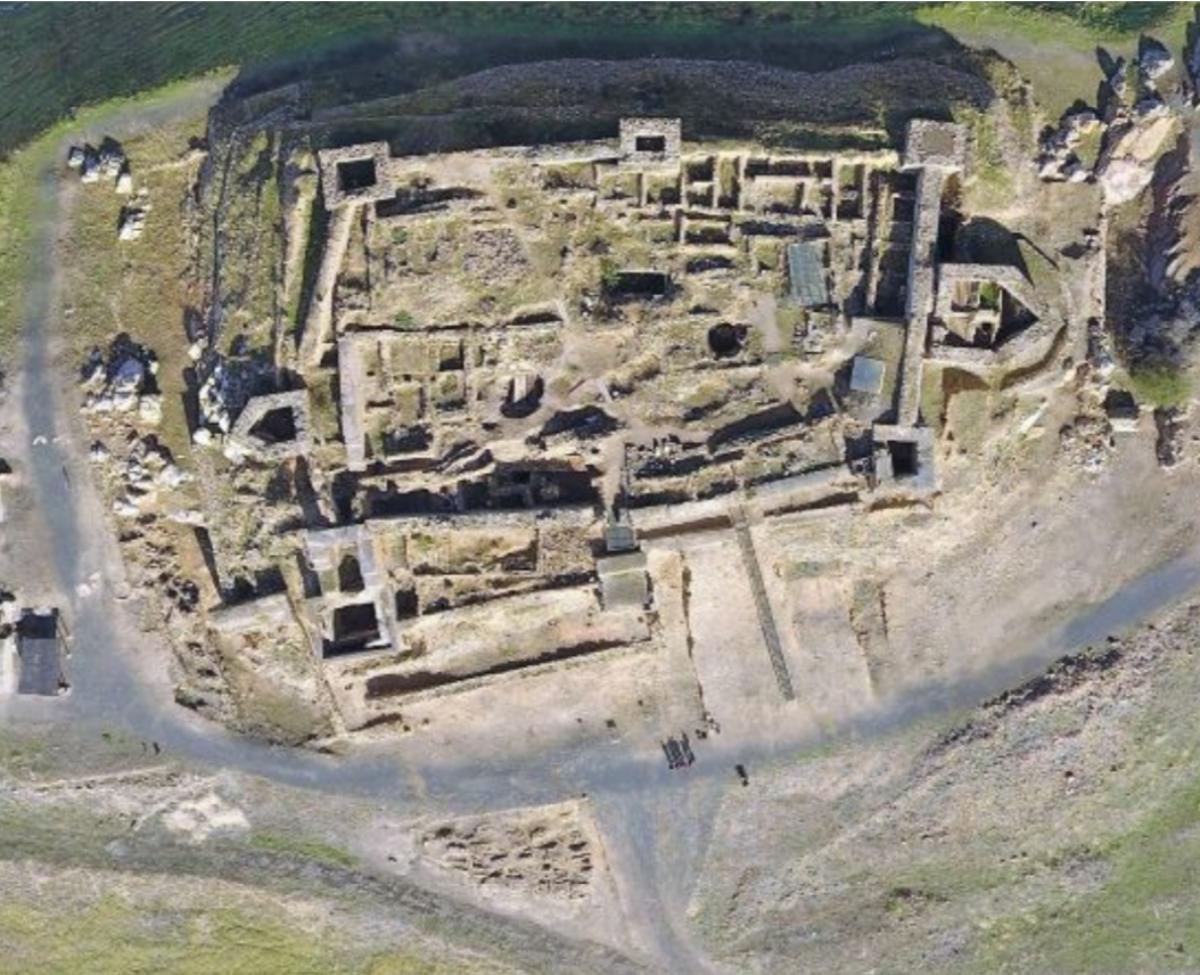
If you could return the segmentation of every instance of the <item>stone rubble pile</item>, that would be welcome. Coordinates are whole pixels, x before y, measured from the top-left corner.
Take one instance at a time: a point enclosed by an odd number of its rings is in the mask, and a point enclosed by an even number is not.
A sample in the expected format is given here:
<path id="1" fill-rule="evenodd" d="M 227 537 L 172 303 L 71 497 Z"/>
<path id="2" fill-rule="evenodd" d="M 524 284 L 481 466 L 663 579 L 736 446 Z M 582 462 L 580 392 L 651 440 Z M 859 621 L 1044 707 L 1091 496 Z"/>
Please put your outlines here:
<path id="1" fill-rule="evenodd" d="M 115 473 L 120 481 L 122 490 L 113 503 L 113 511 L 120 517 L 135 518 L 143 514 L 160 500 L 160 494 L 174 490 L 191 480 L 190 476 L 175 464 L 169 450 L 160 444 L 153 435 L 136 439 L 123 464 L 116 468 Z M 96 442 L 91 449 L 90 455 L 95 462 L 107 465 L 113 461 L 112 454 L 104 444 Z"/>
<path id="2" fill-rule="evenodd" d="M 1102 322 L 1095 318 L 1088 321 L 1087 342 L 1087 359 L 1092 374 L 1106 391 L 1110 380 L 1116 369 L 1116 359 L 1112 337 Z"/>
<path id="3" fill-rule="evenodd" d="M 188 355 L 197 363 L 197 372 L 203 377 L 198 388 L 199 424 L 193 434 L 193 442 L 198 445 L 217 444 L 229 435 L 247 402 L 256 392 L 271 386 L 272 377 L 269 369 L 265 369 L 262 364 L 243 359 L 229 358 L 199 350 Z"/>
<path id="4" fill-rule="evenodd" d="M 144 230 L 146 216 L 150 208 L 148 202 L 141 205 L 124 207 L 119 218 L 118 239 L 122 241 L 131 241 L 140 238 Z"/>
<path id="5" fill-rule="evenodd" d="M 212 440 L 212 431 L 208 428 L 215 427 L 223 435 L 228 433 L 232 426 L 234 415 L 234 403 L 237 398 L 236 389 L 232 374 L 221 361 L 217 361 L 199 389 L 198 395 L 200 416 L 204 425 L 197 428 L 193 435 L 193 440 L 198 444 L 209 444 Z"/>
<path id="6" fill-rule="evenodd" d="M 1184 424 L 1188 416 L 1189 410 L 1170 409 L 1156 409 L 1153 415 L 1156 431 L 1156 457 L 1160 466 L 1166 468 L 1175 467 L 1182 459 L 1184 448 Z"/>
<path id="7" fill-rule="evenodd" d="M 1063 116 L 1058 127 L 1043 135 L 1037 162 L 1040 177 L 1044 180 L 1079 182 L 1090 181 L 1093 177 L 1091 170 L 1084 166 L 1076 151 L 1083 139 L 1095 133 L 1103 133 L 1105 126 L 1094 110 L 1086 109 Z"/>
<path id="8" fill-rule="evenodd" d="M 86 413 L 111 413 L 134 414 L 139 422 L 149 425 L 157 425 L 162 419 L 162 396 L 157 390 L 158 359 L 153 352 L 122 337 L 114 342 L 107 355 L 100 349 L 93 349 L 83 369 L 80 384 L 85 393 L 82 408 Z"/>
<path id="9" fill-rule="evenodd" d="M 126 195 L 132 191 L 132 180 L 128 161 L 120 146 L 110 140 L 106 140 L 98 150 L 90 145 L 74 146 L 69 150 L 67 161 L 68 167 L 79 172 L 81 182 L 86 184 L 97 183 L 103 178 L 108 179 L 116 191 Z"/>
<path id="10" fill-rule="evenodd" d="M 1083 414 L 1075 417 L 1073 422 L 1062 426 L 1059 432 L 1060 444 L 1067 460 L 1089 473 L 1096 473 L 1103 469 L 1107 462 L 1111 453 L 1113 444 L 1109 425 L 1103 416 Z"/>
<path id="11" fill-rule="evenodd" d="M 116 193 L 128 197 L 134 194 L 134 185 L 129 162 L 120 145 L 107 138 L 98 150 L 90 145 L 72 146 L 68 153 L 67 162 L 68 167 L 79 172 L 81 182 L 87 184 L 97 183 L 104 179 L 109 181 Z M 146 216 L 151 209 L 144 189 L 138 192 L 138 200 L 122 208 L 118 226 L 118 239 L 122 241 L 137 240 L 143 233 Z"/>

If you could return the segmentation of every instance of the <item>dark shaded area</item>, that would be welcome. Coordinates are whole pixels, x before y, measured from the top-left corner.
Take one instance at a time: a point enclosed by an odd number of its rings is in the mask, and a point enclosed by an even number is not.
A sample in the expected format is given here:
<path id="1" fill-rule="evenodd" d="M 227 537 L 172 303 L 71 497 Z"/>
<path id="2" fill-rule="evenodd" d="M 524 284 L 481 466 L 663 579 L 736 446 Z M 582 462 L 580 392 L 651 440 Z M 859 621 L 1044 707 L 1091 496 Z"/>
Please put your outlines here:
<path id="1" fill-rule="evenodd" d="M 404 492 L 395 490 L 390 484 L 388 490 L 368 488 L 365 506 L 370 517 L 387 517 L 405 515 L 436 514 L 448 514 L 454 510 L 451 498 L 422 489 Z"/>
<path id="2" fill-rule="evenodd" d="M 533 658 L 506 662 L 468 674 L 441 673 L 422 671 L 406 674 L 385 674 L 369 678 L 366 684 L 366 696 L 368 700 L 405 694 L 428 690 L 472 679 L 499 675 L 538 665 L 577 658 L 623 645 L 614 641 L 594 641 L 556 649 Z"/>
<path id="3" fill-rule="evenodd" d="M 557 324 L 562 322 L 562 318 L 556 309 L 551 307 L 522 313 L 515 316 L 509 321 L 511 325 Z"/>
<path id="4" fill-rule="evenodd" d="M 297 430 L 294 410 L 290 405 L 273 409 L 264 414 L 251 428 L 249 432 L 251 437 L 258 439 L 267 444 L 287 443 L 296 440 Z"/>
<path id="5" fill-rule="evenodd" d="M 292 475 L 292 495 L 302 512 L 304 525 L 309 528 L 329 525 L 328 519 L 321 506 L 318 493 L 312 481 L 310 466 L 307 457 L 302 456 L 294 459 L 291 465 Z"/>
<path id="6" fill-rule="evenodd" d="M 398 620 L 411 618 L 418 615 L 419 606 L 418 597 L 414 589 L 396 590 L 394 601 L 395 615 Z"/>
<path id="7" fill-rule="evenodd" d="M 675 456 L 660 456 L 652 455 L 634 469 L 632 473 L 636 480 L 685 476 L 703 469 L 712 463 L 708 455 L 698 449 L 692 452 Z"/>
<path id="8" fill-rule="evenodd" d="M 702 257 L 690 259 L 685 266 L 688 273 L 702 273 L 715 270 L 726 270 L 734 267 L 734 262 L 730 258 L 720 255 L 707 255 Z"/>
<path id="9" fill-rule="evenodd" d="M 567 432 L 581 438 L 587 438 L 605 435 L 616 429 L 619 425 L 618 421 L 598 406 L 588 405 L 575 409 L 557 412 L 544 424 L 538 436 L 543 439 Z"/>
<path id="10" fill-rule="evenodd" d="M 1180 338 L 1193 334 L 1195 273 L 1180 288 L 1169 272 L 1171 259 L 1179 246 L 1186 222 L 1183 211 L 1193 200 L 1185 188 L 1192 153 L 1187 134 L 1180 134 L 1171 149 L 1163 153 L 1155 163 L 1153 180 L 1147 193 L 1153 195 L 1153 205 L 1142 222 L 1135 225 L 1118 223 L 1111 227 L 1106 244 L 1108 257 L 1105 284 L 1105 325 L 1113 336 L 1120 361 L 1128 370 L 1155 372 L 1166 375 L 1178 372 L 1187 355 L 1189 342 Z"/>
<path id="11" fill-rule="evenodd" d="M 670 277 L 666 273 L 654 271 L 616 271 L 606 276 L 604 287 L 606 295 L 612 298 L 643 298 L 664 296 L 670 291 Z"/>
<path id="12" fill-rule="evenodd" d="M 213 544 L 208 529 L 197 525 L 193 530 L 193 534 L 211 581 L 215 590 L 219 592 L 223 590 Z"/>
<path id="13" fill-rule="evenodd" d="M 346 554 L 340 561 L 338 567 L 338 586 L 341 591 L 347 593 L 361 592 L 365 587 L 360 565 L 358 560 L 353 554 Z"/>
<path id="14" fill-rule="evenodd" d="M 633 509 L 656 506 L 679 504 L 691 500 L 691 496 L 688 492 L 678 489 L 667 489 L 662 491 L 641 492 L 625 500 L 626 507 Z M 642 533 L 648 537 L 649 533 Z"/>
<path id="15" fill-rule="evenodd" d="M 540 405 L 544 391 L 544 382 L 540 376 L 522 388 L 515 379 L 509 381 L 504 401 L 500 408 L 501 415 L 507 418 L 519 419 L 532 415 Z"/>
<path id="16" fill-rule="evenodd" d="M 955 262 L 1015 266 L 1028 278 L 1028 270 L 1019 246 L 1019 238 L 1005 226 L 992 218 L 977 216 L 955 226 L 951 257 Z"/>
<path id="17" fill-rule="evenodd" d="M 759 437 L 772 434 L 786 427 L 803 423 L 805 417 L 789 402 L 774 406 L 736 421 L 714 432 L 708 442 L 709 449 L 714 450 L 720 446 L 742 441 L 754 440 Z"/>
<path id="18" fill-rule="evenodd" d="M 402 215 L 431 212 L 445 209 L 451 201 L 478 199 L 482 194 L 477 191 L 460 187 L 431 188 L 415 187 L 410 189 L 399 190 L 392 199 L 378 201 L 375 205 L 376 215 L 383 218 Z"/>
<path id="19" fill-rule="evenodd" d="M 887 441 L 887 447 L 891 459 L 893 475 L 897 478 L 901 478 L 915 476 L 918 470 L 918 463 L 917 446 L 915 442 L 907 441 Z"/>
<path id="20" fill-rule="evenodd" d="M 357 491 L 357 478 L 352 472 L 343 471 L 334 476 L 331 492 L 339 523 L 346 523 L 353 520 L 354 514 L 354 502 Z"/>
<path id="21" fill-rule="evenodd" d="M 746 327 L 733 325 L 729 323 L 721 323 L 709 329 L 707 338 L 709 349 L 717 359 L 736 356 L 741 350 L 746 336 Z"/>
<path id="22" fill-rule="evenodd" d="M 810 398 L 805 416 L 809 422 L 815 422 L 833 415 L 838 412 L 838 405 L 831 390 L 825 386 L 816 390 Z"/>
<path id="23" fill-rule="evenodd" d="M 318 103 L 345 102 L 409 91 L 501 64 L 519 64 L 555 58 L 631 59 L 641 57 L 735 59 L 820 71 L 863 61 L 884 61 L 904 56 L 938 57 L 961 49 L 950 35 L 912 20 L 913 4 L 796 4 L 660 3 L 524 4 L 499 3 L 484 5 L 396 5 L 386 12 L 390 28 L 377 29 L 368 39 L 327 30 L 324 37 L 338 42 L 300 61 L 258 64 L 243 73 L 238 86 L 245 92 L 264 90 L 306 74 L 338 74 L 321 80 L 316 92 Z"/>
<path id="24" fill-rule="evenodd" d="M 345 161 L 337 164 L 337 178 L 339 189 L 343 192 L 350 192 L 374 186 L 377 180 L 375 161 L 370 158 L 366 159 Z"/>
<path id="25" fill-rule="evenodd" d="M 294 329 L 299 332 L 308 314 L 323 254 L 323 243 L 327 235 L 329 224 L 329 212 L 326 208 L 323 188 L 318 183 L 318 191 L 311 210 L 303 260 L 299 301 L 293 311 L 294 316 L 291 323 Z"/>
<path id="26" fill-rule="evenodd" d="M 498 466 L 485 480 L 460 482 L 457 488 L 456 506 L 458 510 L 515 510 L 566 505 L 595 504 L 600 498 L 594 483 L 597 473 L 592 467 L 581 470 L 515 464 Z"/>
<path id="27" fill-rule="evenodd" d="M 432 443 L 432 437 L 428 428 L 423 426 L 397 429 L 386 431 L 382 438 L 382 447 L 385 457 L 393 457 L 405 454 L 418 453 L 428 450 Z"/>
<path id="28" fill-rule="evenodd" d="M 324 641 L 323 653 L 324 657 L 333 657 L 366 649 L 380 638 L 380 631 L 374 603 L 368 602 L 337 607 L 332 614 L 333 639 Z"/>
<path id="29" fill-rule="evenodd" d="M 748 219 L 739 223 L 739 228 L 743 236 L 765 236 L 791 238 L 796 236 L 797 231 L 795 223 L 777 222 L 755 219 Z"/>
<path id="30" fill-rule="evenodd" d="M 426 489 L 399 492 L 390 482 L 385 490 L 373 487 L 367 489 L 365 507 L 371 517 L 414 515 L 452 515 L 456 513 L 485 510 L 521 510 L 598 503 L 599 495 L 594 483 L 598 472 L 590 467 L 580 470 L 530 464 L 502 464 L 484 478 L 458 481 L 452 492 L 435 493 Z"/>
<path id="31" fill-rule="evenodd" d="M 279 566 L 270 566 L 255 573 L 253 585 L 254 589 L 254 598 L 260 598 L 271 595 L 286 593 L 286 581 Z"/>
<path id="32" fill-rule="evenodd" d="M 811 501 L 787 505 L 776 510 L 778 514 L 793 514 L 812 511 L 823 510 L 855 504 L 860 500 L 860 495 L 853 491 L 843 491 L 821 497 Z"/>
<path id="33" fill-rule="evenodd" d="M 621 116 L 678 115 L 687 119 L 686 137 L 756 138 L 771 146 L 802 149 L 875 148 L 898 139 L 910 117 L 949 118 L 954 103 L 985 104 L 994 95 L 982 66 L 989 56 L 968 52 L 942 31 L 891 19 L 863 18 L 829 25 L 829 44 L 820 44 L 821 30 L 791 31 L 784 26 L 768 35 L 749 27 L 718 33 L 701 25 L 688 32 L 591 32 L 585 41 L 569 33 L 499 39 L 478 34 L 450 39 L 439 62 L 423 60 L 428 51 L 419 49 L 414 60 L 426 69 L 413 78 L 413 57 L 398 61 L 395 51 L 375 44 L 349 64 L 312 66 L 314 117 L 326 128 L 312 132 L 327 146 L 386 139 L 399 155 L 507 145 L 521 145 L 611 137 Z"/>
<path id="34" fill-rule="evenodd" d="M 1126 390 L 1111 388 L 1106 395 L 1104 402 L 1104 409 L 1107 416 L 1112 419 L 1137 419 L 1139 415 L 1139 408 L 1133 395 Z"/>

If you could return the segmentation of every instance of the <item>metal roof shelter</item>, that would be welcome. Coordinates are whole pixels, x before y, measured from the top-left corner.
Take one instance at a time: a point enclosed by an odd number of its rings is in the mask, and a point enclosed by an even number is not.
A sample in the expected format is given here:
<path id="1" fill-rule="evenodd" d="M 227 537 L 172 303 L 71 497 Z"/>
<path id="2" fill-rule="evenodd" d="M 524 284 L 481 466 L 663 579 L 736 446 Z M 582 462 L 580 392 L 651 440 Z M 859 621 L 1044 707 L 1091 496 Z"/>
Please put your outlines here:
<path id="1" fill-rule="evenodd" d="M 19 622 L 17 629 L 17 641 L 19 662 L 18 694 L 56 696 L 66 687 L 66 680 L 63 671 L 57 611 L 25 612 Z"/>
<path id="2" fill-rule="evenodd" d="M 822 243 L 813 241 L 802 241 L 787 245 L 787 255 L 791 296 L 802 306 L 808 308 L 824 307 L 830 303 L 822 254 Z"/>

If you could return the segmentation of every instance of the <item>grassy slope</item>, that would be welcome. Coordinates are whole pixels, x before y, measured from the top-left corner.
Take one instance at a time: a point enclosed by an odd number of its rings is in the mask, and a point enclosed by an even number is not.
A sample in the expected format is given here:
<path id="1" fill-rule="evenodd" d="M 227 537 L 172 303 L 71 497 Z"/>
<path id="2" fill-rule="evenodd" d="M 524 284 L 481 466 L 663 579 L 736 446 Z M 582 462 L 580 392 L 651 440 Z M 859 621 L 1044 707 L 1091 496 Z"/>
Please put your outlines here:
<path id="1" fill-rule="evenodd" d="M 1172 679 L 1156 689 L 1149 706 L 1134 711 L 1124 720 L 1132 730 L 1109 775 L 1099 806 L 1080 832 L 1086 837 L 1078 849 L 1063 848 L 1063 864 L 1069 855 L 1105 866 L 1103 883 L 1079 897 L 1060 897 L 1001 918 L 986 934 L 975 972 L 1024 972 L 1035 970 L 1077 975 L 1099 972 L 1196 971 L 1200 960 L 1200 899 L 1196 895 L 1197 866 L 1200 862 L 1200 785 L 1189 772 L 1196 765 L 1196 717 L 1189 703 L 1194 692 L 1195 662 L 1189 646 L 1179 658 L 1170 661 Z M 1190 623 L 1176 622 L 1172 629 L 1193 644 L 1194 607 Z M 1130 826 L 1113 828 L 1113 824 L 1133 810 L 1139 811 Z M 1176 615 L 1187 619 L 1187 610 Z"/>
<path id="2" fill-rule="evenodd" d="M 652 48 L 674 34 L 710 34 L 714 39 L 725 37 L 731 25 L 747 31 L 767 25 L 795 28 L 826 25 L 851 36 L 882 20 L 894 24 L 908 10 L 905 4 L 881 17 L 868 5 L 851 4 L 836 9 L 821 4 L 779 8 L 769 5 L 748 9 L 742 4 L 712 4 L 701 10 L 688 5 L 544 4 L 535 11 L 517 4 L 455 5 L 350 3 L 336 5 L 243 3 L 239 4 L 100 4 L 32 5 L 6 16 L 5 31 L 0 34 L 0 93 L 21 92 L 22 98 L 0 100 L 0 152 L 13 148 L 78 105 L 133 94 L 153 86 L 229 64 L 257 66 L 291 55 L 313 56 L 312 52 L 359 40 L 401 39 L 417 30 L 445 32 L 477 42 L 496 35 L 538 36 L 558 47 L 573 41 L 597 48 L 622 37 L 628 53 Z M 597 26 L 607 37 L 598 39 Z"/>
<path id="3" fill-rule="evenodd" d="M 1027 959 L 1038 959 L 1048 972 L 1085 974 L 1095 972 L 1193 971 L 1200 928 L 1200 905 L 1193 893 L 1200 853 L 1200 786 L 1192 783 L 1166 796 L 1159 807 L 1130 830 L 1088 852 L 1110 868 L 1103 888 L 1076 900 L 1047 905 L 1038 910 L 1003 918 L 991 932 L 978 968 L 979 972 L 1028 971 Z"/>
<path id="4" fill-rule="evenodd" d="M 0 975 L 131 975 L 135 973 L 170 973 L 174 975 L 210 975 L 216 973 L 255 975 L 444 975 L 503 971 L 490 965 L 481 968 L 466 960 L 441 961 L 430 959 L 426 953 L 395 949 L 372 950 L 369 940 L 352 937 L 323 921 L 289 915 L 274 898 L 242 892 L 233 903 L 227 893 L 209 898 L 200 882 L 166 891 L 128 879 L 116 880 L 102 896 L 73 895 L 62 889 L 65 880 L 47 869 L 42 879 L 50 891 L 0 899 L 0 945 L 9 946 L 0 957 Z M 73 901 L 70 923 L 63 923 L 64 896 Z"/>
<path id="5" fill-rule="evenodd" d="M 475 945 L 442 931 L 435 917 L 419 917 L 415 926 L 404 923 L 408 907 L 377 885 L 334 835 L 309 833 L 315 810 L 327 800 L 258 779 L 241 801 L 255 823 L 251 832 L 232 832 L 198 843 L 161 829 L 156 816 L 131 830 L 131 811 L 177 800 L 183 795 L 158 779 L 131 785 L 121 801 L 103 788 L 93 794 L 50 787 L 36 798 L 20 791 L 24 787 L 153 766 L 171 767 L 169 758 L 147 755 L 145 743 L 121 734 L 65 727 L 51 734 L 41 725 L 0 728 L 0 975 L 429 975 L 516 975 L 511 964 L 489 959 L 491 944 Z M 337 822 L 355 821 L 360 807 L 335 798 Z"/>
<path id="6" fill-rule="evenodd" d="M 1145 29 L 1168 46 L 1177 56 L 1185 41 L 1186 27 L 1194 15 L 1191 6 L 1184 4 L 1092 4 L 1070 19 L 1043 4 L 1020 9 L 1018 4 L 954 3 L 922 7 L 915 15 L 918 22 L 945 30 L 968 46 L 993 49 L 1013 63 L 1034 88 L 1037 97 L 1048 116 L 1055 117 L 1077 100 L 1094 103 L 1100 76 L 1095 49 L 1099 46 L 1130 59 L 1136 54 L 1138 35 Z M 1110 8 L 1127 8 L 1124 13 Z"/>
<path id="7" fill-rule="evenodd" d="M 168 971 L 181 975 L 219 971 L 294 975 L 364 971 L 364 966 L 347 964 L 344 954 L 319 935 L 278 921 L 265 912 L 260 915 L 243 910 L 219 909 L 180 910 L 162 904 L 133 907 L 117 898 L 106 898 L 73 913 L 69 926 L 51 922 L 61 916 L 55 907 L 35 899 L 10 900 L 0 905 L 0 940 L 17 948 L 0 959 L 0 972 L 43 975 L 87 972 L 91 975 L 124 975 L 131 972 Z"/>
<path id="8" fill-rule="evenodd" d="M 758 770 L 758 793 L 731 787 L 719 832 L 698 898 L 697 925 L 715 951 L 748 971 L 754 957 L 766 972 L 859 972 L 869 957 L 882 975 L 922 971 L 959 975 L 1070 975 L 1200 971 L 1200 905 L 1195 882 L 1200 855 L 1200 787 L 1195 778 L 1198 732 L 1195 636 L 1200 610 L 1190 605 L 1114 646 L 1124 655 L 1109 672 L 1066 681 L 1044 696 L 965 713 L 939 730 L 937 719 L 882 741 L 845 742 L 803 764 Z M 724 896 L 711 898 L 709 883 Z"/>
<path id="9" fill-rule="evenodd" d="M 739 44 L 747 57 L 763 39 L 820 34 L 824 47 L 873 45 L 878 49 L 907 26 L 925 23 L 948 27 L 1002 28 L 1037 41 L 1061 41 L 1064 34 L 1091 41 L 1134 34 L 1164 18 L 1164 8 L 1149 4 L 1033 5 L 820 4 L 540 4 L 535 10 L 524 4 L 263 4 L 81 4 L 33 5 L 5 13 L 0 43 L 0 153 L 12 149 L 77 106 L 126 95 L 228 64 L 257 65 L 359 39 L 400 39 L 418 30 L 458 33 L 462 36 L 541 35 L 558 47 L 581 42 L 600 56 L 640 53 L 685 41 L 721 44 L 732 57 Z"/>
<path id="10" fill-rule="evenodd" d="M 87 127 L 101 127 L 119 114 L 132 109 L 151 108 L 195 89 L 190 82 L 175 82 L 137 96 L 117 98 L 79 112 L 72 118 L 59 121 L 0 163 L 0 271 L 0 359 L 6 359 L 22 319 L 25 277 L 30 269 L 37 220 L 45 218 L 46 196 L 39 192 L 39 181 L 48 168 L 62 162 L 59 158 L 60 143 L 68 133 Z M 227 74 L 213 77 L 232 77 Z"/>
<path id="11" fill-rule="evenodd" d="M 115 233 L 122 207 L 130 200 L 115 193 L 108 181 L 78 187 L 71 223 L 72 231 L 62 244 L 62 302 L 69 311 L 75 358 L 81 362 L 91 346 L 105 347 L 119 331 L 151 346 L 161 359 L 159 379 L 164 396 L 164 419 L 159 435 L 177 457 L 186 456 L 189 438 L 183 406 L 182 373 L 188 365 L 184 310 L 198 303 L 184 274 L 189 264 L 187 228 L 181 208 L 199 164 L 179 164 L 187 150 L 189 138 L 203 136 L 207 116 L 201 115 L 124 143 L 137 187 L 148 189 L 151 207 L 141 239 L 118 244 Z"/>

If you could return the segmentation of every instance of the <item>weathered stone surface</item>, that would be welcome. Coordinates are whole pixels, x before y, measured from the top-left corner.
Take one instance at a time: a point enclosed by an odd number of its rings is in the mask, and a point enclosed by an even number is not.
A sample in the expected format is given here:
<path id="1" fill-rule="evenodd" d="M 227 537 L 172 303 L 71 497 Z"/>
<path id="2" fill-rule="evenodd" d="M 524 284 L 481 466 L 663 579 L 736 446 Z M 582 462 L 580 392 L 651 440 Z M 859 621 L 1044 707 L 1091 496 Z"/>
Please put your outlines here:
<path id="1" fill-rule="evenodd" d="M 232 427 L 225 448 L 226 455 L 236 460 L 249 455 L 265 460 L 277 460 L 308 453 L 311 448 L 307 390 L 295 390 L 251 398 Z M 256 430 L 256 426 L 271 414 L 286 410 L 291 415 L 292 436 L 274 438 Z"/>
<path id="2" fill-rule="evenodd" d="M 902 164 L 903 168 L 937 168 L 949 171 L 958 171 L 962 169 L 966 153 L 966 131 L 963 126 L 952 123 L 913 118 L 908 124 Z"/>

